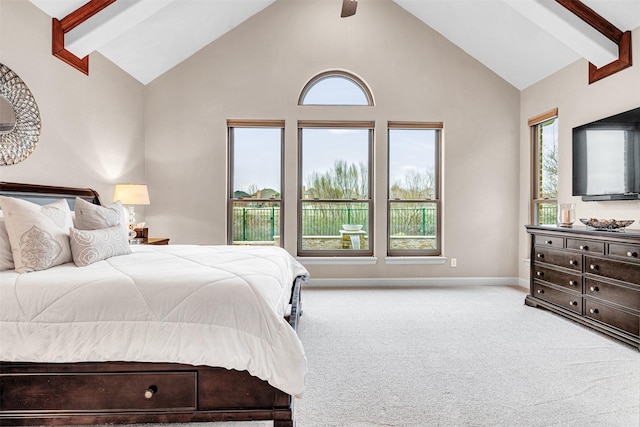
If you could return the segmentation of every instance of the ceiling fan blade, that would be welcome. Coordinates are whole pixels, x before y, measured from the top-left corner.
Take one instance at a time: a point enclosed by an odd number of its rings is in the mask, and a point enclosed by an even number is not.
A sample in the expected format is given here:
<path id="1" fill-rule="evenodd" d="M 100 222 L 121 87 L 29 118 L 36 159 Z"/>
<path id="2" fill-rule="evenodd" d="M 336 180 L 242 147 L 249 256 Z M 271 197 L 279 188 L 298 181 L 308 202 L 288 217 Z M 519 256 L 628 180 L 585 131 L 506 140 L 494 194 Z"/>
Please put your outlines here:
<path id="1" fill-rule="evenodd" d="M 342 18 L 346 17 L 350 17 L 356 13 L 357 4 L 357 0 L 343 0 L 341 15 Z"/>

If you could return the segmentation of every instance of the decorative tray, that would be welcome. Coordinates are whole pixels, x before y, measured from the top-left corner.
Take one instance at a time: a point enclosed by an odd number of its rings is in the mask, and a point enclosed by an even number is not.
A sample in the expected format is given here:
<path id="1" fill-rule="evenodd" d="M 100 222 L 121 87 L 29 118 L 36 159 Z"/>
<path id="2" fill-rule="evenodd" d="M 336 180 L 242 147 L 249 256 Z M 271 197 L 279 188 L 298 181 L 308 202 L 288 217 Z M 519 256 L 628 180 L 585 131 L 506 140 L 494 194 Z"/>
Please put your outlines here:
<path id="1" fill-rule="evenodd" d="M 590 219 L 581 218 L 580 221 L 588 227 L 596 230 L 615 231 L 623 230 L 626 227 L 632 224 L 635 220 L 626 220 L 604 219 L 588 218 Z"/>

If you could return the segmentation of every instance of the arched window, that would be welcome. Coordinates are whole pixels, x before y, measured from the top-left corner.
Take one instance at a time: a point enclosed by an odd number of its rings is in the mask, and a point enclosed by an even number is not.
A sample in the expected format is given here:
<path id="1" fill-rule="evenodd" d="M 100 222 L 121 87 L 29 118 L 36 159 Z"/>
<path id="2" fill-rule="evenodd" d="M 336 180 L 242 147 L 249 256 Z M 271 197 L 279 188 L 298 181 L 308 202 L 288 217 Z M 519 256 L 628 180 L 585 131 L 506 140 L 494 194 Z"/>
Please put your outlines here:
<path id="1" fill-rule="evenodd" d="M 364 82 L 357 77 L 349 73 L 342 71 L 335 70 L 321 73 L 317 75 L 306 84 L 301 93 L 298 103 L 300 105 L 355 105 L 372 106 L 374 105 L 372 93 Z"/>
<path id="2" fill-rule="evenodd" d="M 373 206 L 372 202 L 374 121 L 310 120 L 298 120 L 299 149 L 298 252 L 299 256 L 373 256 Z M 359 78 L 344 71 L 334 70 L 320 73 L 311 79 L 302 90 L 298 104 L 302 106 L 374 106 L 373 96 L 366 84 Z M 327 109 L 339 116 L 342 109 Z"/>

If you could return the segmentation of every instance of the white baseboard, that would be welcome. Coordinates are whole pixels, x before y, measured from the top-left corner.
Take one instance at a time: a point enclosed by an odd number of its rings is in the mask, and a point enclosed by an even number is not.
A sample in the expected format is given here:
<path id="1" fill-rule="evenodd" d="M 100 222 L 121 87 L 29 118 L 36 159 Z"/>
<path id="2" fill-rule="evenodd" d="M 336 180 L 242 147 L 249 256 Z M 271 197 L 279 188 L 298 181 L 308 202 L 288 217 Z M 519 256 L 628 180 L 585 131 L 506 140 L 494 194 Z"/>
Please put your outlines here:
<path id="1" fill-rule="evenodd" d="M 528 280 L 524 286 L 523 284 L 525 280 L 517 277 L 430 277 L 408 278 L 315 278 L 311 277 L 305 287 L 333 287 L 337 288 L 360 287 L 417 287 L 440 286 L 484 286 L 489 285 L 520 286 L 528 289 Z"/>
<path id="2" fill-rule="evenodd" d="M 518 278 L 518 285 L 526 289 L 530 289 L 530 283 L 529 279 L 522 278 Z"/>

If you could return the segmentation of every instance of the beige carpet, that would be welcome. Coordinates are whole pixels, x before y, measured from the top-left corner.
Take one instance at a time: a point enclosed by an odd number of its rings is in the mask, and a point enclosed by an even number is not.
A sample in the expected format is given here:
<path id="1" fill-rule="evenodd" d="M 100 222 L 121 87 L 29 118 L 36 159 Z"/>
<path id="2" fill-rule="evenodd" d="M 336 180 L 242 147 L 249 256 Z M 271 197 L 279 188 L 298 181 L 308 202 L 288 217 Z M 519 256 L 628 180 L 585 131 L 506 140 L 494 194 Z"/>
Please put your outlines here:
<path id="1" fill-rule="evenodd" d="M 298 427 L 325 426 L 580 426 L 588 425 L 640 427 L 640 352 L 553 314 L 523 305 L 526 293 L 522 288 L 484 287 L 434 287 L 418 289 L 328 290 L 306 290 L 300 334 L 305 346 L 310 366 L 306 396 L 297 402 Z"/>
<path id="2" fill-rule="evenodd" d="M 310 369 L 304 398 L 296 401 L 297 427 L 449 426 L 578 426 L 640 427 L 640 351 L 548 312 L 523 305 L 526 290 L 502 286 L 457 286 L 393 289 L 305 289 L 303 293 L 304 312 L 300 326 L 300 335 L 306 350 Z M 245 427 L 271 426 L 271 422 L 193 424 L 188 426 Z"/>

